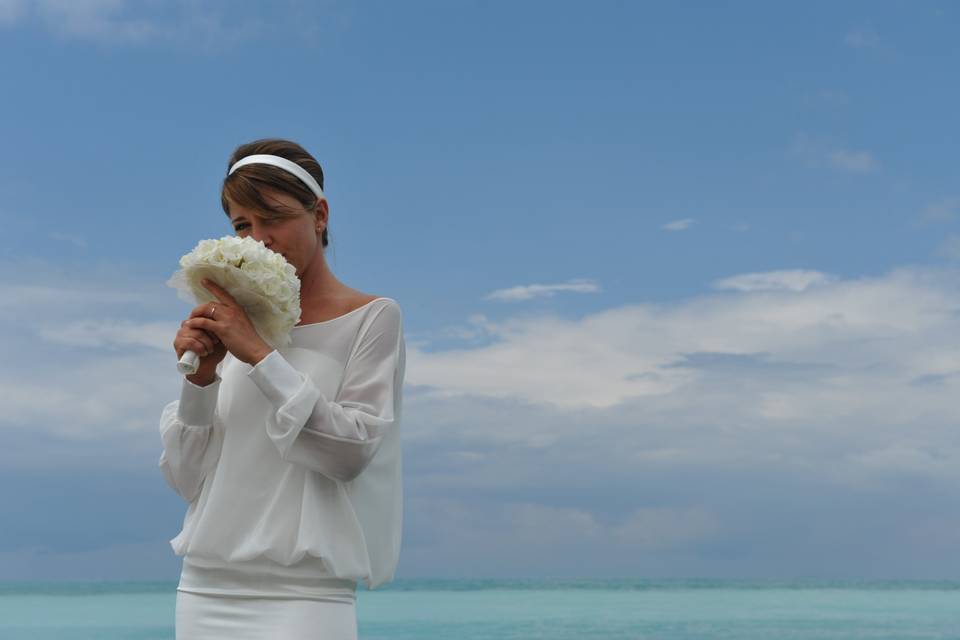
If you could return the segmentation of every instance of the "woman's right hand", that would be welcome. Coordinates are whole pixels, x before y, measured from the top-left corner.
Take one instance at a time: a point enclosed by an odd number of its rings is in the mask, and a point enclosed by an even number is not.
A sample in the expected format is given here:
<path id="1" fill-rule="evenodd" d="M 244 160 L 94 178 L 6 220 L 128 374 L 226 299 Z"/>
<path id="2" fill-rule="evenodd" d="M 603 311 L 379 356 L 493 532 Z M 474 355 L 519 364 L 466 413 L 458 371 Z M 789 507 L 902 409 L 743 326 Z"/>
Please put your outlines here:
<path id="1" fill-rule="evenodd" d="M 193 351 L 199 356 L 199 365 L 196 373 L 186 376 L 189 381 L 200 386 L 206 386 L 215 380 L 216 368 L 225 357 L 228 351 L 224 345 L 215 334 L 200 329 L 196 329 L 185 326 L 185 320 L 176 334 L 173 344 L 178 361 L 186 351 Z M 210 303 L 205 303 L 196 307 L 191 311 L 190 318 L 197 317 L 207 317 L 210 307 Z"/>

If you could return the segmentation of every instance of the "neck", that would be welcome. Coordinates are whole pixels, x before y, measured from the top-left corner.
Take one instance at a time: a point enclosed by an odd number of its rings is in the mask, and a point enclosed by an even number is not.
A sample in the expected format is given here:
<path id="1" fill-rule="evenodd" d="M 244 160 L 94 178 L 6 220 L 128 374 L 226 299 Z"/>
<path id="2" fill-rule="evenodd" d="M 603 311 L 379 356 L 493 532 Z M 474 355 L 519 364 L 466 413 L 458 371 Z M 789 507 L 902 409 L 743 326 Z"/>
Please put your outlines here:
<path id="1" fill-rule="evenodd" d="M 316 255 L 301 275 L 300 296 L 302 308 L 311 303 L 324 301 L 334 297 L 344 289 L 344 286 L 334 275 L 327 265 L 323 251 L 318 248 Z"/>

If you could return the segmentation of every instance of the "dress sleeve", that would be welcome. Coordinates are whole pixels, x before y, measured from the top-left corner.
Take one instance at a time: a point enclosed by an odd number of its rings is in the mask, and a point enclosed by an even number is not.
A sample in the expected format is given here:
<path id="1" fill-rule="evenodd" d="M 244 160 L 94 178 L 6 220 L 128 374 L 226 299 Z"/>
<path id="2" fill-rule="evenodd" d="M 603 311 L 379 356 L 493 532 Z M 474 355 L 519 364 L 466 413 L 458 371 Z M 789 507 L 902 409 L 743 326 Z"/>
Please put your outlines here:
<path id="1" fill-rule="evenodd" d="M 340 391 L 334 400 L 326 398 L 311 378 L 295 368 L 275 349 L 247 373 L 276 409 L 266 422 L 268 435 L 278 449 L 283 460 L 306 467 L 337 481 L 349 482 L 359 475 L 373 459 L 385 434 L 396 426 L 395 403 L 401 394 L 402 375 L 396 375 L 403 348 L 402 319 L 399 305 L 392 301 L 380 308 L 360 337 L 345 367 Z"/>
<path id="2" fill-rule="evenodd" d="M 169 403 L 163 410 L 160 421 L 160 431 L 163 448 L 159 461 L 159 465 L 168 484 L 190 504 L 199 496 L 205 476 L 214 468 L 219 460 L 222 446 L 222 429 L 218 424 L 216 408 L 221 378 L 217 373 L 213 382 L 203 388 L 192 383 L 184 377 L 180 399 Z"/>

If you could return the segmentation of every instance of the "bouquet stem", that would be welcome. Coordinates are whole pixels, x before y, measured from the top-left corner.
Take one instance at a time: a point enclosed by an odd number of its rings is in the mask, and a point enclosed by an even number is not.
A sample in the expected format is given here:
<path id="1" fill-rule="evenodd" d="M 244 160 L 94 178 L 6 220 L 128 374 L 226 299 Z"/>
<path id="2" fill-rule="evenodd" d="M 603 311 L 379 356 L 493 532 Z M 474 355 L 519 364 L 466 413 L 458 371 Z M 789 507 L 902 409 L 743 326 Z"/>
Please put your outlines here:
<path id="1" fill-rule="evenodd" d="M 188 375 L 192 375 L 197 372 L 199 365 L 199 357 L 195 352 L 188 350 L 181 357 L 177 365 L 178 370 L 181 374 Z"/>

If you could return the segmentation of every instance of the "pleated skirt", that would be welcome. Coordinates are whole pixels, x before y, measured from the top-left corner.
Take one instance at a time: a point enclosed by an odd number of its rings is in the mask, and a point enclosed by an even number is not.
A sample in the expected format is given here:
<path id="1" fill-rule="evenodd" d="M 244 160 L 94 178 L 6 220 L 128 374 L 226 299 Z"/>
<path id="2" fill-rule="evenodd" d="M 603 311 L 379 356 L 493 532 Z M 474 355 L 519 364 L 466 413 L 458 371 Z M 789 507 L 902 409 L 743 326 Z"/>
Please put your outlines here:
<path id="1" fill-rule="evenodd" d="M 175 622 L 176 640 L 357 640 L 357 621 L 355 604 L 332 600 L 211 595 L 177 591 Z"/>

